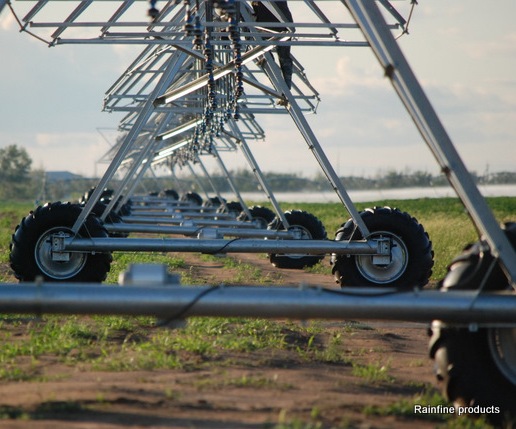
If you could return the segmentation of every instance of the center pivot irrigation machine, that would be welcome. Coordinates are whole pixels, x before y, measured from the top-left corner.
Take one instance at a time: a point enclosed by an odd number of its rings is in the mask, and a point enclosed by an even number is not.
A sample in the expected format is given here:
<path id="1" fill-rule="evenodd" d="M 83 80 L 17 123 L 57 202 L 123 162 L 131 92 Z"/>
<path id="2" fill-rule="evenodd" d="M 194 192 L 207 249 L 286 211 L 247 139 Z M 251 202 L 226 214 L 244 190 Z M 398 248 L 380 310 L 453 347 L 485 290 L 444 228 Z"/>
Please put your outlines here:
<path id="1" fill-rule="evenodd" d="M 22 30 L 53 46 L 69 44 L 143 44 L 144 50 L 109 89 L 104 98 L 104 110 L 126 114 L 118 126 L 123 136 L 107 156 L 112 160 L 105 174 L 80 204 L 51 203 L 37 209 L 23 220 L 12 236 L 10 264 L 24 286 L 4 285 L 0 292 L 1 312 L 147 314 L 170 320 L 196 316 L 228 316 L 314 318 L 350 318 L 431 321 L 430 353 L 449 399 L 461 405 L 500 406 L 499 418 L 516 417 L 516 228 L 512 225 L 500 227 L 465 167 L 395 40 L 406 31 L 416 1 L 398 2 L 407 9 L 403 14 L 386 0 L 296 1 L 185 0 L 154 2 L 120 1 L 0 1 L 0 9 L 10 8 Z M 370 47 L 437 162 L 464 205 L 478 231 L 480 240 L 452 262 L 439 290 L 423 290 L 433 267 L 432 243 L 421 225 L 407 213 L 381 206 L 358 212 L 304 116 L 317 110 L 319 96 L 290 50 L 292 46 Z M 341 292 L 322 288 L 179 286 L 162 267 L 134 266 L 124 275 L 124 287 L 93 285 L 104 280 L 114 251 L 165 251 L 222 254 L 233 252 L 266 253 L 277 268 L 300 268 L 313 265 L 329 254 L 336 281 L 343 287 Z M 350 217 L 329 241 L 324 226 L 314 215 L 301 211 L 282 211 L 250 149 L 265 134 L 255 118 L 267 114 L 289 114 Z M 241 151 L 273 208 L 247 207 L 223 160 L 224 152 Z M 152 174 L 154 165 L 167 164 L 173 178 L 178 169 L 187 168 L 198 180 L 205 197 L 180 189 L 163 191 L 158 195 L 137 195 L 144 174 Z M 207 172 L 204 160 L 214 157 L 237 200 L 227 202 Z M 134 233 L 170 234 L 171 238 L 132 238 Z M 117 173 L 124 177 L 114 191 L 107 191 Z"/>

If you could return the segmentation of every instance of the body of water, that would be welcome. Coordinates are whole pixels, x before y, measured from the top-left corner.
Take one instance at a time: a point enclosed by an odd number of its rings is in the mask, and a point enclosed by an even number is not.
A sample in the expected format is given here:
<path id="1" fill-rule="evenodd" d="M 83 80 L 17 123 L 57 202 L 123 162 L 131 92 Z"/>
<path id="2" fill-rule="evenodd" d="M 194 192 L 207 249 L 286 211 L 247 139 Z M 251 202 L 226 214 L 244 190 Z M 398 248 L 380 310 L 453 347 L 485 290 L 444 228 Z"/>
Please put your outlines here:
<path id="1" fill-rule="evenodd" d="M 353 202 L 365 202 L 383 200 L 391 200 L 426 198 L 458 197 L 451 187 L 415 187 L 413 188 L 389 189 L 357 190 L 348 192 Z M 279 202 L 297 202 L 320 203 L 340 202 L 337 196 L 334 192 L 329 191 L 327 192 L 277 192 L 273 194 Z M 482 194 L 487 197 L 504 196 L 516 197 L 516 185 L 496 185 L 480 186 L 479 188 Z M 245 200 L 258 202 L 266 200 L 265 194 L 258 192 L 246 192 L 241 194 Z"/>

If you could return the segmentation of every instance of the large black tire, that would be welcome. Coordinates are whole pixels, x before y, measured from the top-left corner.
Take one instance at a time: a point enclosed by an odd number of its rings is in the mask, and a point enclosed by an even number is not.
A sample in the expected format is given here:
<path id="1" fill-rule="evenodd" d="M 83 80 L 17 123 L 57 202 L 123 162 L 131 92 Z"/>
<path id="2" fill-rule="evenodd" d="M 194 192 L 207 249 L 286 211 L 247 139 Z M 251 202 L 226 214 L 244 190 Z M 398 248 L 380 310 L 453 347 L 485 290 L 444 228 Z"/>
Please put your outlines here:
<path id="1" fill-rule="evenodd" d="M 107 207 L 107 204 L 103 202 L 99 202 L 94 205 L 94 206 L 91 211 L 91 213 L 100 218 L 104 212 L 106 207 Z M 107 215 L 105 222 L 110 223 L 121 222 L 121 219 L 119 215 L 112 211 Z M 82 208 L 80 209 L 84 208 L 84 207 L 86 203 L 82 203 L 78 205 Z"/>
<path id="2" fill-rule="evenodd" d="M 187 192 L 181 196 L 180 201 L 185 201 L 189 202 L 193 205 L 198 206 L 202 206 L 203 202 L 203 201 L 202 197 L 198 194 L 194 192 Z"/>
<path id="3" fill-rule="evenodd" d="M 250 215 L 251 213 L 252 220 L 258 223 L 260 229 L 267 229 L 268 225 L 274 220 L 276 216 L 274 212 L 270 209 L 266 207 L 258 206 L 253 206 L 249 208 Z M 250 220 L 245 211 L 242 211 L 237 218 L 238 221 L 248 221 Z"/>
<path id="4" fill-rule="evenodd" d="M 87 190 L 81 198 L 79 202 L 81 203 L 85 203 L 89 200 L 95 189 L 95 187 L 91 187 L 88 191 Z"/>
<path id="5" fill-rule="evenodd" d="M 469 414 L 484 414 L 489 421 L 496 425 L 502 425 L 506 422 L 513 422 L 516 418 L 516 328 L 481 328 L 473 332 L 468 329 L 444 325 L 435 320 L 430 331 L 430 357 L 435 360 L 436 376 L 445 397 L 459 407 L 468 407 Z M 510 287 L 507 279 L 498 265 L 491 271 L 493 257 L 481 241 L 467 247 L 460 256 L 454 259 L 448 269 L 448 273 L 440 284 L 441 290 L 478 290 L 482 284 L 485 290 L 504 290 Z M 513 246 L 516 247 L 516 224 L 506 226 L 506 232 Z M 484 281 L 488 272 L 490 276 Z"/>
<path id="6" fill-rule="evenodd" d="M 109 202 L 114 193 L 114 190 L 106 188 L 102 191 L 102 192 L 99 198 L 99 201 L 102 200 Z M 91 197 L 96 188 L 97 187 L 91 187 L 81 198 L 80 203 L 86 203 Z"/>
<path id="7" fill-rule="evenodd" d="M 321 221 L 316 217 L 308 212 L 295 210 L 285 212 L 286 219 L 290 226 L 287 230 L 292 231 L 299 231 L 302 239 L 324 240 L 328 237 L 326 231 Z M 314 266 L 324 258 L 324 255 L 288 254 L 269 254 L 269 259 L 272 265 L 278 268 L 297 269 Z M 269 224 L 268 229 L 277 230 L 284 230 L 283 222 L 276 216 L 273 221 Z"/>
<path id="8" fill-rule="evenodd" d="M 164 198 L 168 198 L 172 200 L 179 200 L 179 194 L 173 189 L 166 189 L 159 192 L 158 196 Z"/>
<path id="9" fill-rule="evenodd" d="M 122 219 L 120 215 L 113 211 L 108 213 L 104 222 L 106 224 L 122 223 Z M 102 202 L 98 202 L 93 208 L 91 213 L 96 216 L 100 218 L 103 214 L 107 206 L 108 205 Z M 128 233 L 124 233 L 108 232 L 109 237 L 118 238 L 127 238 L 129 234 Z M 85 206 L 81 204 L 81 207 Z"/>
<path id="10" fill-rule="evenodd" d="M 223 204 L 217 209 L 217 213 L 227 213 L 233 215 L 235 218 L 242 212 L 243 208 L 241 203 L 236 201 L 232 201 L 227 203 L 225 208 Z"/>
<path id="11" fill-rule="evenodd" d="M 222 206 L 222 201 L 226 202 L 226 200 L 217 196 L 213 197 L 210 197 L 204 201 L 202 206 L 203 208 L 202 212 L 205 213 L 218 213 L 222 212 L 220 210 Z"/>
<path id="12" fill-rule="evenodd" d="M 514 422 L 516 415 L 516 380 L 512 380 L 504 375 L 500 369 L 503 364 L 497 364 L 497 359 L 501 362 L 505 361 L 502 354 L 508 347 L 512 354 L 510 358 L 514 366 L 515 328 L 485 329 L 480 329 L 476 332 L 471 332 L 466 329 L 440 328 L 434 324 L 431 330 L 431 341 L 430 356 L 435 362 L 436 377 L 446 399 L 453 403 L 455 407 L 468 407 L 462 409 L 462 414 L 483 415 L 493 424 L 502 426 L 504 421 Z M 505 345 L 500 349 L 496 344 L 499 338 L 503 338 Z M 514 367 L 509 372 L 514 377 Z"/>
<path id="13" fill-rule="evenodd" d="M 222 199 L 217 196 L 213 197 L 211 197 L 203 202 L 203 207 L 220 207 L 222 203 L 222 201 L 226 202 L 226 200 L 222 198 Z"/>
<path id="14" fill-rule="evenodd" d="M 102 282 L 109 271 L 112 260 L 111 253 L 72 253 L 69 260 L 65 262 L 52 261 L 50 253 L 51 246 L 50 239 L 51 235 L 58 232 L 63 232 L 71 235 L 71 228 L 82 210 L 80 206 L 75 204 L 57 202 L 40 206 L 23 219 L 14 232 L 10 246 L 10 264 L 16 278 L 22 281 L 33 281 L 39 276 L 48 281 L 89 282 Z M 98 218 L 90 214 L 78 234 L 81 237 L 108 237 L 107 233 Z"/>
<path id="15" fill-rule="evenodd" d="M 376 207 L 363 210 L 360 214 L 370 232 L 370 236 L 365 238 L 391 238 L 391 261 L 387 264 L 376 264 L 372 256 L 362 255 L 332 255 L 331 262 L 333 266 L 332 271 L 335 277 L 336 282 L 343 286 L 383 286 L 396 287 L 402 289 L 421 287 L 427 284 L 432 272 L 433 262 L 433 255 L 432 244 L 422 225 L 417 220 L 406 213 L 394 208 L 386 207 Z M 358 240 L 363 239 L 362 235 L 350 218 L 336 233 L 335 239 L 339 241 Z"/>
<path id="16" fill-rule="evenodd" d="M 129 216 L 131 213 L 131 208 L 132 206 L 130 201 L 128 201 L 118 210 L 118 214 L 121 216 Z"/>

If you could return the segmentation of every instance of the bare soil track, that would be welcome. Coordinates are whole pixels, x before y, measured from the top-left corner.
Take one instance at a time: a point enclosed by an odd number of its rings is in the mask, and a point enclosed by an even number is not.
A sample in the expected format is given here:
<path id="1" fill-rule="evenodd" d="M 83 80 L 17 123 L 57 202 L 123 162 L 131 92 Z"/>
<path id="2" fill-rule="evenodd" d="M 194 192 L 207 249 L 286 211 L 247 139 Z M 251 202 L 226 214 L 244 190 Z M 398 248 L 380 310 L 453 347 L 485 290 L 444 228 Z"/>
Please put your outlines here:
<path id="1" fill-rule="evenodd" d="M 214 362 L 205 362 L 200 369 L 121 372 L 94 371 L 67 365 L 54 356 L 47 356 L 26 364 L 33 372 L 36 365 L 40 381 L 0 381 L 0 428 L 9 428 L 95 429 L 128 428 L 286 428 L 434 428 L 440 422 L 421 415 L 385 416 L 363 411 L 367 405 L 381 409 L 400 402 L 417 403 L 417 395 L 434 388 L 432 364 L 428 358 L 426 328 L 425 324 L 364 322 L 349 330 L 349 321 L 322 321 L 326 336 L 341 332 L 340 353 L 346 357 L 346 362 L 333 363 L 303 359 L 294 347 L 267 353 L 260 351 L 248 353 L 226 352 Z M 328 287 L 336 287 L 331 276 L 292 270 L 277 270 L 261 255 L 235 255 L 231 256 L 259 268 L 262 274 L 285 285 L 316 284 Z M 233 270 L 224 268 L 222 262 L 201 260 L 195 255 L 181 255 L 191 267 L 190 274 L 209 283 L 229 281 L 234 274 Z M 356 367 L 375 368 L 386 375 L 372 381 L 355 371 Z M 10 324 L 3 321 L 2 330 L 12 330 L 13 337 L 27 335 L 23 324 Z M 294 335 L 288 341 L 302 345 L 308 340 Z"/>

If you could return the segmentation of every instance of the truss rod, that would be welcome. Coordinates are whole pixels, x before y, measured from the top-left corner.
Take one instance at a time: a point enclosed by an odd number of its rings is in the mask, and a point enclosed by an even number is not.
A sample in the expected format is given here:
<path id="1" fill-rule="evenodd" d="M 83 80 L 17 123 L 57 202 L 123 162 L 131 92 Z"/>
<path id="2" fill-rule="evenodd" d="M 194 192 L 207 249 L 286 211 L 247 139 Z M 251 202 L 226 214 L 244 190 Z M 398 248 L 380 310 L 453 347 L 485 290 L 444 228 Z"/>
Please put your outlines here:
<path id="1" fill-rule="evenodd" d="M 108 24 L 102 27 L 100 31 L 102 35 L 103 34 L 109 29 L 111 25 L 115 24 L 117 19 L 119 19 L 129 8 L 132 4 L 134 0 L 128 0 L 123 2 L 111 17 L 108 21 Z"/>
<path id="2" fill-rule="evenodd" d="M 36 3 L 36 4 L 24 17 L 22 20 L 24 22 L 30 22 L 36 15 L 48 2 L 48 0 L 41 0 Z"/>
<path id="3" fill-rule="evenodd" d="M 245 157 L 255 177 L 258 181 L 267 198 L 273 207 L 276 214 L 281 221 L 284 229 L 287 230 L 291 227 L 287 219 L 275 197 L 266 179 L 240 130 L 235 124 L 231 124 L 232 131 L 238 134 L 237 144 Z"/>
<path id="4" fill-rule="evenodd" d="M 125 137 L 123 142 L 104 175 L 99 182 L 91 197 L 88 201 L 71 229 L 76 233 L 78 232 L 100 197 L 102 191 L 113 177 L 136 140 L 141 131 L 153 113 L 153 107 L 152 100 L 168 86 L 177 72 L 179 67 L 182 62 L 180 57 L 178 61 L 169 63 L 160 80 L 154 89 L 153 95 L 147 101 L 143 107 L 135 122 Z"/>
<path id="5" fill-rule="evenodd" d="M 123 38 L 112 38 L 106 37 L 95 39 L 73 39 L 59 38 L 52 42 L 56 45 L 75 44 L 109 45 L 109 44 L 132 45 L 170 45 L 170 40 L 165 38 L 148 39 L 142 38 L 127 39 Z M 327 41 L 305 40 L 292 40 L 279 43 L 276 45 L 289 46 L 295 46 L 344 47 L 368 47 L 367 42 L 357 41 L 348 41 L 335 39 Z M 265 42 L 242 42 L 242 45 L 255 46 L 253 47 L 270 46 L 269 51 L 275 47 L 269 45 Z M 180 41 L 174 40 L 174 45 L 183 44 L 183 46 L 191 46 L 191 41 L 187 40 Z M 215 44 L 230 46 L 230 42 L 221 41 Z"/>
<path id="6" fill-rule="evenodd" d="M 516 252 L 503 232 L 488 205 L 475 184 L 436 113 L 391 33 L 385 29 L 385 22 L 374 1 L 354 0 L 343 0 L 348 7 L 358 24 L 398 95 L 435 158 L 470 215 L 482 238 L 487 241 L 494 256 L 500 259 L 512 285 L 516 290 Z"/>
<path id="7" fill-rule="evenodd" d="M 85 0 L 80 3 L 77 7 L 69 16 L 66 20 L 67 21 L 74 21 L 89 7 L 93 0 Z M 66 28 L 58 28 L 51 36 L 52 39 L 56 39 L 62 34 L 65 29 Z"/>
<path id="8" fill-rule="evenodd" d="M 29 23 L 30 27 L 35 28 L 88 27 L 96 28 L 105 26 L 106 28 L 113 27 L 125 27 L 129 28 L 138 27 L 148 27 L 150 23 L 145 21 L 121 22 L 114 21 L 120 16 L 116 13 L 110 20 L 104 21 L 83 21 L 79 22 L 68 20 L 63 21 L 31 22 Z M 259 28 L 265 27 L 270 28 L 291 28 L 292 30 L 300 28 L 331 29 L 333 33 L 335 29 L 358 29 L 359 25 L 352 23 L 333 23 L 326 21 L 319 23 L 305 23 L 301 22 L 291 23 L 279 23 L 275 22 L 267 23 L 260 22 Z M 247 29 L 257 27 L 257 21 L 252 21 L 248 22 L 244 21 L 240 21 L 234 26 L 241 29 Z M 216 22 L 204 22 L 202 25 L 207 28 L 220 29 L 227 27 L 227 24 L 223 24 Z M 151 27 L 179 27 L 179 25 L 168 22 L 153 22 Z M 216 32 L 215 35 L 222 35 L 223 33 Z M 392 25 L 391 28 L 395 29 L 396 26 Z M 179 34 L 184 35 L 184 31 Z M 4 3 L 8 0 L 2 0 Z"/>
<path id="9" fill-rule="evenodd" d="M 318 140 L 282 77 L 281 71 L 279 67 L 273 59 L 271 53 L 267 53 L 268 57 L 264 66 L 269 77 L 276 87 L 283 92 L 285 98 L 288 102 L 287 109 L 294 122 L 325 175 L 328 181 L 339 198 L 344 205 L 360 231 L 363 237 L 369 236 L 369 231 L 365 223 L 353 203 L 341 181 L 331 164 Z"/>
<path id="10" fill-rule="evenodd" d="M 159 97 L 157 97 L 154 103 L 156 105 L 166 104 L 174 101 L 199 89 L 207 85 L 210 78 L 211 77 L 206 74 L 180 88 L 169 91 Z M 254 60 L 265 53 L 273 49 L 275 45 L 270 45 L 256 48 L 242 55 L 242 66 Z M 231 73 L 234 69 L 234 61 L 231 62 L 213 71 L 212 79 L 217 80 Z M 279 40 L 287 40 L 288 36 Z"/>

